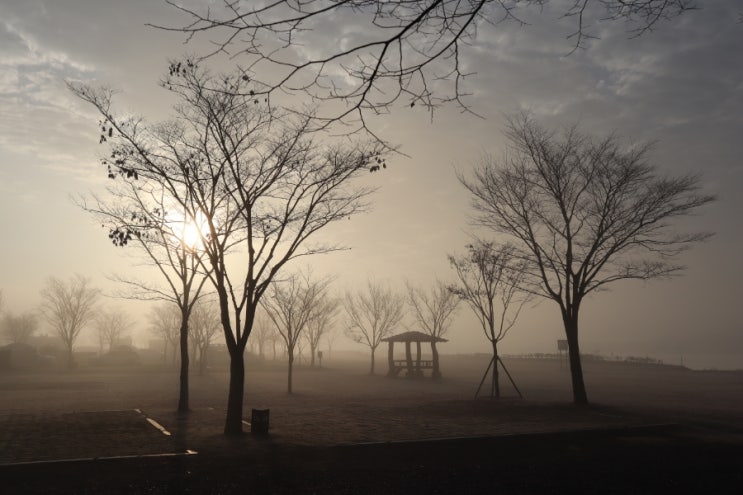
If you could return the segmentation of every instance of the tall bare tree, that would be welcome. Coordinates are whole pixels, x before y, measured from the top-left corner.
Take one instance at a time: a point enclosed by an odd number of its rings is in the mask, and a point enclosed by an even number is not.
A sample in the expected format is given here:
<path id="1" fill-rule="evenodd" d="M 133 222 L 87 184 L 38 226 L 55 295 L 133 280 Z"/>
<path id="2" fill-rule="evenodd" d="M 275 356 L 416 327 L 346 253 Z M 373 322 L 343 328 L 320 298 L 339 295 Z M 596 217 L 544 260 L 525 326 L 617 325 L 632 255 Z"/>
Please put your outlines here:
<path id="1" fill-rule="evenodd" d="M 331 100 L 340 104 L 328 105 L 319 119 L 324 125 L 336 121 L 366 128 L 365 116 L 389 112 L 394 105 L 422 106 L 431 111 L 441 104 L 452 102 L 469 111 L 464 82 L 470 72 L 462 70 L 463 56 L 477 41 L 478 32 L 493 28 L 506 21 L 526 26 L 522 16 L 537 15 L 546 0 L 507 2 L 496 0 L 307 0 L 301 1 L 281 0 L 260 4 L 236 2 L 229 0 L 195 9 L 173 0 L 165 0 L 186 17 L 182 25 L 161 28 L 185 33 L 188 39 L 209 35 L 215 53 L 243 54 L 252 78 L 260 83 L 253 90 L 260 99 L 279 93 L 292 93 L 313 101 Z M 566 3 L 561 17 L 574 20 L 566 49 L 583 47 L 587 39 L 596 37 L 600 22 L 613 21 L 626 22 L 631 36 L 637 36 L 666 20 L 694 7 L 694 0 L 578 0 Z"/>
<path id="2" fill-rule="evenodd" d="M 121 339 L 125 333 L 130 329 L 133 323 L 128 314 L 118 309 L 111 309 L 107 310 L 102 310 L 98 312 L 94 320 L 94 325 L 99 337 L 101 344 L 101 351 L 103 348 L 103 343 L 107 344 L 109 352 L 111 351 L 117 340 Z"/>
<path id="3" fill-rule="evenodd" d="M 201 298 L 193 308 L 190 316 L 189 329 L 189 335 L 192 342 L 192 346 L 197 354 L 197 359 L 199 367 L 199 374 L 203 375 L 206 370 L 208 354 L 209 348 L 214 339 L 219 333 L 221 326 L 219 307 L 214 300 Z"/>
<path id="4" fill-rule="evenodd" d="M 313 279 L 308 272 L 300 274 L 292 274 L 285 280 L 276 280 L 271 284 L 268 296 L 262 299 L 262 305 L 286 345 L 288 357 L 288 371 L 287 392 L 291 394 L 294 390 L 292 381 L 295 352 L 309 323 L 316 313 L 318 303 L 322 303 L 330 281 L 329 279 Z"/>
<path id="5" fill-rule="evenodd" d="M 73 355 L 73 347 L 82 329 L 92 321 L 96 314 L 96 305 L 99 295 L 99 291 L 91 286 L 89 279 L 77 273 L 66 282 L 54 277 L 50 277 L 41 292 L 42 301 L 41 310 L 45 318 L 54 329 L 64 344 L 67 354 L 67 362 L 70 369 L 76 367 Z"/>
<path id="6" fill-rule="evenodd" d="M 15 315 L 10 312 L 6 312 L 0 321 L 0 332 L 6 339 L 12 343 L 28 343 L 38 328 L 38 321 L 37 317 L 34 313 L 30 312 L 23 313 L 19 315 Z"/>
<path id="7" fill-rule="evenodd" d="M 180 352 L 179 398 L 177 410 L 182 413 L 189 412 L 189 321 L 192 310 L 201 293 L 207 278 L 206 274 L 200 269 L 203 252 L 199 231 L 205 227 L 199 215 L 192 216 L 181 208 L 162 185 L 152 181 L 146 183 L 142 181 L 116 180 L 108 184 L 106 197 L 93 196 L 89 202 L 85 197 L 78 201 L 79 206 L 96 217 L 108 231 L 108 236 L 116 247 L 135 246 L 144 257 L 147 263 L 155 268 L 165 287 L 117 275 L 116 279 L 130 289 L 120 297 L 147 300 L 162 300 L 174 302 L 180 310 L 179 346 Z M 109 177 L 116 179 L 115 166 L 122 148 L 113 147 L 110 157 L 106 159 Z M 81 88 L 72 86 L 74 92 Z M 177 187 L 183 192 L 183 186 Z"/>
<path id="8" fill-rule="evenodd" d="M 412 311 L 415 321 L 422 330 L 434 338 L 442 338 L 448 331 L 453 317 L 456 313 L 460 299 L 444 282 L 437 280 L 430 292 L 424 289 L 407 284 L 408 297 L 407 301 Z M 441 374 L 438 368 L 439 359 L 435 339 L 432 342 L 433 363 L 435 367 L 433 371 L 433 379 L 441 378 Z"/>
<path id="9" fill-rule="evenodd" d="M 515 324 L 523 306 L 529 298 L 529 294 L 523 291 L 522 286 L 526 274 L 524 262 L 519 259 L 513 246 L 507 245 L 496 246 L 491 242 L 479 240 L 469 246 L 467 255 L 457 257 L 452 255 L 448 257 L 451 266 L 456 272 L 459 283 L 449 288 L 450 292 L 465 301 L 470 307 L 480 323 L 482 329 L 492 348 L 492 358 L 491 397 L 500 397 L 498 344 Z"/>
<path id="10" fill-rule="evenodd" d="M 176 97 L 175 120 L 152 126 L 139 119 L 117 117 L 111 106 L 112 91 L 77 85 L 74 89 L 77 95 L 94 106 L 103 116 L 101 140 L 111 144 L 113 159 L 106 160 L 109 172 L 119 178 L 145 184 L 155 183 L 161 186 L 187 218 L 204 226 L 197 235 L 205 253 L 202 264 L 206 267 L 219 299 L 221 323 L 230 359 L 230 378 L 225 435 L 241 434 L 244 388 L 244 351 L 251 333 L 258 304 L 272 281 L 287 262 L 299 256 L 331 252 L 341 247 L 334 245 L 309 243 L 316 233 L 331 223 L 366 209 L 365 199 L 373 190 L 353 182 L 363 172 L 377 169 L 384 164 L 377 145 L 348 146 L 345 142 L 321 143 L 308 133 L 310 119 L 286 115 L 255 97 L 255 85 L 244 71 L 217 76 L 189 60 L 172 63 L 161 85 Z"/>
<path id="11" fill-rule="evenodd" d="M 344 300 L 344 307 L 347 315 L 346 326 L 346 335 L 354 341 L 365 345 L 370 348 L 371 357 L 370 374 L 375 374 L 375 352 L 384 337 L 389 337 L 404 317 L 404 297 L 377 283 L 368 280 L 365 292 L 360 290 L 356 293 L 346 292 Z"/>
<path id="12" fill-rule="evenodd" d="M 660 175 L 656 168 L 647 162 L 648 145 L 625 147 L 613 136 L 598 140 L 582 133 L 574 126 L 560 135 L 540 126 L 526 114 L 511 120 L 506 132 L 511 144 L 511 153 L 500 161 L 486 156 L 475 169 L 472 178 L 460 176 L 460 180 L 471 194 L 477 222 L 513 240 L 517 248 L 516 256 L 527 263 L 527 283 L 535 293 L 555 302 L 559 307 L 568 343 L 574 402 L 578 404 L 588 403 L 580 358 L 578 332 L 579 312 L 586 296 L 618 280 L 635 279 L 644 280 L 675 275 L 684 268 L 674 259 L 692 244 L 710 237 L 705 233 L 682 233 L 672 228 L 673 221 L 688 215 L 714 200 L 714 196 L 701 193 L 700 178 L 694 175 L 671 177 Z"/>
<path id="13" fill-rule="evenodd" d="M 172 357 L 171 361 L 174 365 L 177 353 L 180 334 L 181 322 L 181 314 L 179 308 L 171 302 L 163 302 L 153 307 L 147 316 L 150 323 L 150 331 L 161 339 L 164 345 L 163 356 L 164 363 L 167 363 L 169 350 L 172 349 Z"/>

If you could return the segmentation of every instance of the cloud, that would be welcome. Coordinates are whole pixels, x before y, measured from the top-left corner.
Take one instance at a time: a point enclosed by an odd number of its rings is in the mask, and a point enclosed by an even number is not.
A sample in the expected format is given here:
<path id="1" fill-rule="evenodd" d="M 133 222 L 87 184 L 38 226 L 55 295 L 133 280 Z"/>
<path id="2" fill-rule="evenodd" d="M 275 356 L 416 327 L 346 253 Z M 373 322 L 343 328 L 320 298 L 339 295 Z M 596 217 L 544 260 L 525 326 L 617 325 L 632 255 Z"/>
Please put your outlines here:
<path id="1" fill-rule="evenodd" d="M 86 127 L 86 123 L 94 123 L 90 113 L 82 113 L 63 82 L 67 79 L 93 79 L 99 74 L 94 68 L 55 48 L 44 46 L 22 28 L 6 19 L 0 23 L 0 103 L 3 110 L 0 126 L 0 147 L 3 151 L 6 167 L 42 168 L 86 178 L 88 171 L 81 173 L 80 161 L 75 152 L 84 147 L 85 141 L 93 142 L 92 130 Z M 16 189 L 17 194 L 28 194 L 29 187 Z M 14 161 L 22 159 L 25 163 Z"/>

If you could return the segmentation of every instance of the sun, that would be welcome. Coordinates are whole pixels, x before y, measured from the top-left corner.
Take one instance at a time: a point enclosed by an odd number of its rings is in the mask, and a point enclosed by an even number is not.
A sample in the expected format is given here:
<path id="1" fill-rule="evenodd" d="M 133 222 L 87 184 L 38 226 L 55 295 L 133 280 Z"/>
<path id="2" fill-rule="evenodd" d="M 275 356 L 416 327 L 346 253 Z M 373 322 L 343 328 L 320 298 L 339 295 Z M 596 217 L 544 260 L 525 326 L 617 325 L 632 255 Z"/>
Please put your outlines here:
<path id="1" fill-rule="evenodd" d="M 185 214 L 184 218 L 169 221 L 171 230 L 176 241 L 184 247 L 190 250 L 203 250 L 203 241 L 208 231 L 208 223 L 204 215 L 199 213 L 193 218 Z"/>
<path id="2" fill-rule="evenodd" d="M 201 246 L 202 242 L 201 237 L 201 232 L 199 227 L 193 222 L 189 222 L 184 225 L 182 235 L 182 241 L 184 245 L 192 249 L 196 248 Z"/>

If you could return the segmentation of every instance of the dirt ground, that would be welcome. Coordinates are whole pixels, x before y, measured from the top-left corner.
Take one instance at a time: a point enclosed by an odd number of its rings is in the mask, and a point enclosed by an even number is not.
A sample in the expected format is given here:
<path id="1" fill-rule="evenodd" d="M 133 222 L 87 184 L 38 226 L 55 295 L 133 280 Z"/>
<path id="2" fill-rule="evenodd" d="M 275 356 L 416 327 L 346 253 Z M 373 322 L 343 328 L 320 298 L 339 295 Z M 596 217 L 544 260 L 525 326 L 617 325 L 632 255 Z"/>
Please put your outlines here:
<path id="1" fill-rule="evenodd" d="M 723 492 L 743 483 L 743 372 L 700 372 L 677 367 L 606 362 L 585 362 L 585 378 L 592 407 L 577 408 L 571 404 L 570 378 L 565 364 L 554 360 L 506 359 L 505 363 L 524 398 L 520 399 L 505 375 L 500 377 L 504 399 L 473 398 L 489 360 L 487 356 L 441 356 L 444 380 L 437 382 L 425 379 L 386 379 L 384 362 L 375 376 L 369 376 L 367 362 L 338 359 L 326 360 L 322 368 L 297 367 L 293 395 L 286 394 L 286 369 L 280 362 L 249 363 L 246 375 L 245 420 L 250 421 L 251 408 L 270 409 L 270 435 L 227 440 L 221 434 L 225 416 L 228 376 L 222 370 L 191 376 L 191 414 L 177 416 L 177 372 L 159 369 L 113 370 L 80 369 L 73 372 L 0 374 L 0 477 L 22 493 L 248 493 L 247 485 L 256 493 L 490 493 L 496 485 L 502 493 L 561 492 L 566 488 L 582 493 L 678 493 L 693 488 Z M 590 466 L 590 476 L 583 468 L 571 477 L 575 465 Z M 667 463 L 665 471 L 647 467 Z"/>

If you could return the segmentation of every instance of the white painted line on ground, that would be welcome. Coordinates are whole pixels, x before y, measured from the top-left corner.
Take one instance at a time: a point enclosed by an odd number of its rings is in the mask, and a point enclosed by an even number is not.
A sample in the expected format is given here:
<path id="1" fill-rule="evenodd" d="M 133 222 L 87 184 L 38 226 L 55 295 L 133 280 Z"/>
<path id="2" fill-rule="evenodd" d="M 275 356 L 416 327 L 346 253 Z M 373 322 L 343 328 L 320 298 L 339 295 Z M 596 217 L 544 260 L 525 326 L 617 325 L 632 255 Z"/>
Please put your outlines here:
<path id="1" fill-rule="evenodd" d="M 100 457 L 49 460 L 33 461 L 0 464 L 2 467 L 13 466 L 36 465 L 48 464 L 69 463 L 99 461 L 127 459 L 152 458 L 172 457 L 196 455 L 199 452 L 192 450 L 187 450 L 183 452 L 151 454 L 131 455 Z"/>
<path id="2" fill-rule="evenodd" d="M 167 436 L 171 436 L 171 433 L 165 429 L 165 428 L 152 418 L 146 417 L 146 420 L 165 435 Z"/>

